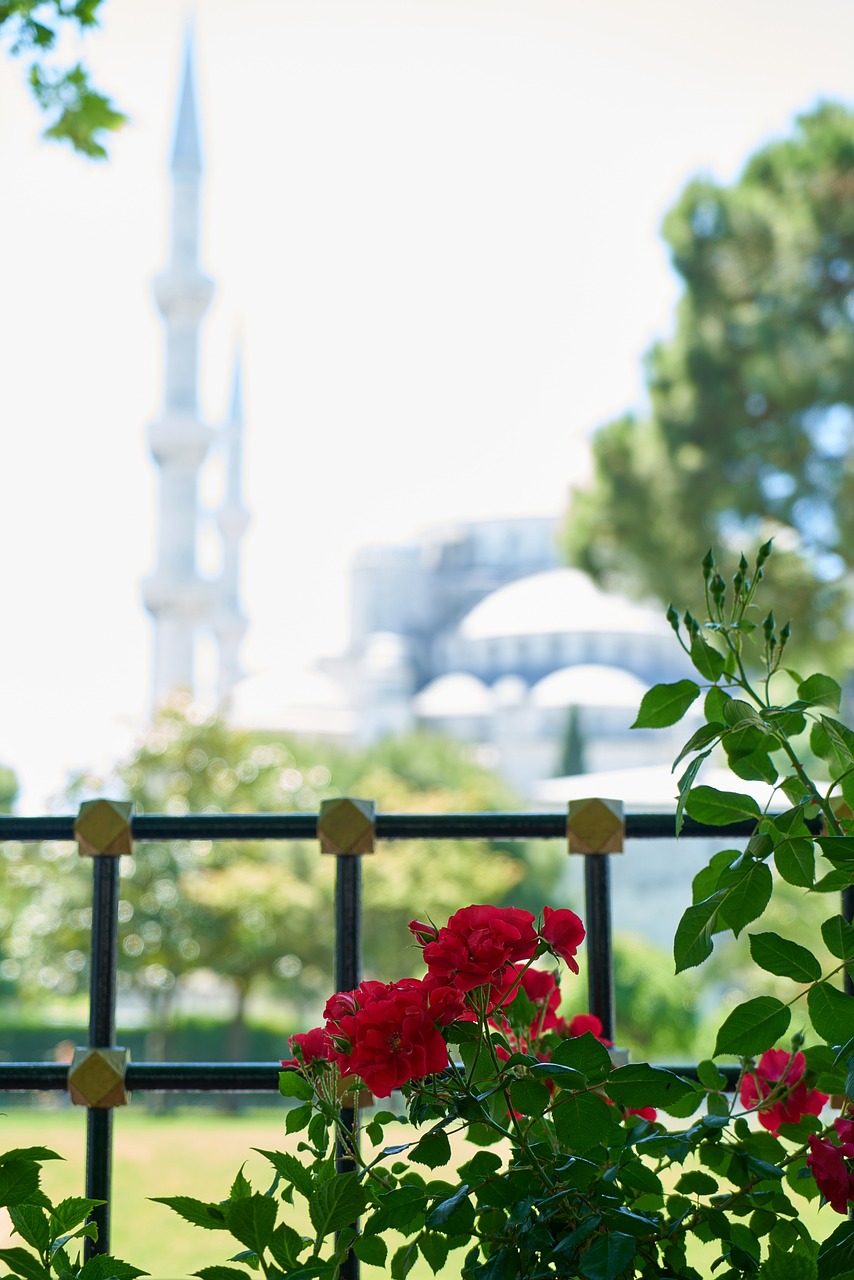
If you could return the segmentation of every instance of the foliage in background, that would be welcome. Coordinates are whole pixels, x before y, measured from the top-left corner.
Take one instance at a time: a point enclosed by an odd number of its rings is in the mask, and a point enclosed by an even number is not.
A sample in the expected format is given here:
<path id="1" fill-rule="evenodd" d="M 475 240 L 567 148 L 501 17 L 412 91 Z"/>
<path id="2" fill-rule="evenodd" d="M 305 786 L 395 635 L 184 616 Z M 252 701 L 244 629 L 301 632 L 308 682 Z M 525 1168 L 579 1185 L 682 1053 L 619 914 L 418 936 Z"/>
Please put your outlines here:
<path id="1" fill-rule="evenodd" d="M 213 973 L 226 982 L 233 995 L 233 1055 L 241 1058 L 248 998 L 266 990 L 312 1017 L 330 981 L 334 923 L 333 897 L 334 859 L 320 855 L 316 842 L 172 841 L 142 844 L 120 864 L 120 979 L 147 1002 L 152 1020 L 169 1026 L 179 989 L 199 974 Z M 74 790 L 78 799 L 92 791 L 131 798 L 140 812 L 315 812 L 322 800 L 346 793 L 374 799 L 385 810 L 426 812 L 475 811 L 508 807 L 511 799 L 502 781 L 471 762 L 459 745 L 420 735 L 356 751 L 297 741 L 272 740 L 226 726 L 220 719 L 203 720 L 177 706 L 163 712 L 113 780 L 79 779 Z M 367 973 L 379 972 L 391 965 L 409 972 L 419 964 L 417 952 L 397 940 L 415 902 L 442 917 L 465 895 L 503 899 L 525 875 L 521 852 L 479 842 L 420 841 L 391 843 L 364 861 L 364 948 Z M 10 961 L 4 974 L 26 995 L 43 999 L 46 988 L 64 996 L 86 987 L 91 869 L 70 844 L 43 844 L 38 851 L 9 843 L 3 848 L 4 879 L 21 900 L 2 931 Z"/>
<path id="2" fill-rule="evenodd" d="M 798 119 L 793 135 L 754 154 L 739 180 L 727 188 L 707 179 L 692 181 L 664 222 L 664 235 L 684 287 L 673 336 L 656 344 L 647 355 L 648 415 L 626 415 L 601 427 L 593 439 L 595 478 L 590 490 L 573 494 L 566 535 L 569 555 L 598 581 L 636 596 L 677 599 L 701 609 L 694 567 L 710 544 L 734 547 L 775 537 L 777 582 L 795 626 L 798 649 L 828 655 L 836 670 L 846 670 L 854 655 L 850 633 L 843 623 L 851 595 L 844 579 L 854 564 L 854 471 L 847 463 L 854 440 L 854 113 L 838 105 L 825 105 Z"/>
<path id="3" fill-rule="evenodd" d="M 79 153 L 98 159 L 107 158 L 103 134 L 120 129 L 126 117 L 115 108 L 111 101 L 92 85 L 85 67 L 80 62 L 70 67 L 55 65 L 53 56 L 57 43 L 66 31 L 84 32 L 98 24 L 98 13 L 102 0 L 1 0 L 0 5 L 0 39 L 5 38 L 10 54 L 25 61 L 30 89 L 39 108 L 51 121 L 44 134 L 47 138 L 67 142 Z"/>

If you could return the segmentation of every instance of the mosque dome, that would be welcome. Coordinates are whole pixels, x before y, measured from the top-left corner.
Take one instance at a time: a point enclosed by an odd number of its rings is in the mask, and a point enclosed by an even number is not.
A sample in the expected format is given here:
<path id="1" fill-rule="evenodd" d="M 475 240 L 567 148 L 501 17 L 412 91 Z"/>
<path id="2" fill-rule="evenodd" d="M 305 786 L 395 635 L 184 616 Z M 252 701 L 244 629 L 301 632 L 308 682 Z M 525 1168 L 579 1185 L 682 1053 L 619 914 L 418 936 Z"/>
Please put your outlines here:
<path id="1" fill-rule="evenodd" d="M 605 594 L 580 570 L 562 567 L 541 572 L 514 581 L 498 589 L 476 604 L 459 624 L 459 634 L 465 640 L 479 640 L 515 636 L 540 635 L 558 633 L 612 633 L 655 635 L 670 634 L 665 620 L 654 611 L 617 596 Z"/>
<path id="2" fill-rule="evenodd" d="M 413 703 L 416 714 L 424 718 L 446 718 L 450 717 L 490 715 L 493 710 L 493 698 L 487 686 L 479 678 L 466 673 L 456 672 L 443 675 L 434 679 L 414 698 Z"/>
<path id="3" fill-rule="evenodd" d="M 581 663 L 559 669 L 540 680 L 531 690 L 531 700 L 537 707 L 553 707 L 636 708 L 649 686 L 636 676 L 621 668 L 602 664 Z"/>

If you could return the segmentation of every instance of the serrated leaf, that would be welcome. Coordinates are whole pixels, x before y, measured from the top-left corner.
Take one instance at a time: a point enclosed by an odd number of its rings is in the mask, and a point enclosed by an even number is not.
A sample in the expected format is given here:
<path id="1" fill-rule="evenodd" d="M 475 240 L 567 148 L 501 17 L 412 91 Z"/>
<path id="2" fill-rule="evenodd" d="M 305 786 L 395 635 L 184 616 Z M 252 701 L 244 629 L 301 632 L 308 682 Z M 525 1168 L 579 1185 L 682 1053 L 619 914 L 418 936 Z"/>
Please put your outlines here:
<path id="1" fill-rule="evenodd" d="M 587 1082 L 594 1085 L 602 1082 L 610 1073 L 612 1066 L 610 1055 L 607 1048 L 589 1032 L 585 1032 L 582 1036 L 567 1038 L 552 1052 L 552 1063 L 571 1068 L 581 1073 Z"/>
<path id="2" fill-rule="evenodd" d="M 743 821 L 747 818 L 760 818 L 760 807 L 751 796 L 745 794 L 718 790 L 708 786 L 700 786 L 693 789 L 686 803 L 686 811 L 695 821 L 710 825 L 726 825 Z"/>
<path id="3" fill-rule="evenodd" d="M 548 1089 L 536 1080 L 529 1077 L 521 1077 L 511 1082 L 510 1089 L 510 1096 L 514 1110 L 525 1116 L 537 1118 L 545 1112 L 551 1102 L 551 1096 Z"/>
<path id="4" fill-rule="evenodd" d="M 312 1118 L 313 1112 L 311 1104 L 306 1103 L 296 1107 L 291 1108 L 286 1112 L 285 1121 L 285 1128 L 287 1133 L 292 1133 L 299 1132 L 307 1128 Z"/>
<path id="5" fill-rule="evenodd" d="M 689 968 L 697 966 L 711 954 L 713 949 L 712 939 L 719 909 L 726 895 L 726 890 L 719 890 L 703 901 L 686 909 L 678 925 L 674 940 L 674 950 L 675 970 L 677 974 Z"/>
<path id="6" fill-rule="evenodd" d="M 306 1079 L 297 1070 L 284 1070 L 279 1073 L 279 1091 L 282 1096 L 294 1098 L 303 1101 L 309 1101 L 313 1095 L 312 1087 Z"/>
<path id="7" fill-rule="evenodd" d="M 255 1193 L 225 1203 L 223 1206 L 229 1230 L 233 1236 L 253 1252 L 260 1254 L 267 1248 L 275 1228 L 277 1209 L 276 1201 L 270 1197 Z"/>
<path id="8" fill-rule="evenodd" d="M 50 1271 L 41 1264 L 29 1251 L 19 1247 L 0 1249 L 0 1259 L 15 1275 L 23 1277 L 27 1280 L 50 1280 Z"/>
<path id="9" fill-rule="evenodd" d="M 613 1101 L 628 1107 L 656 1107 L 666 1110 L 670 1104 L 696 1092 L 696 1086 L 680 1078 L 672 1072 L 643 1063 L 622 1066 L 612 1072 L 606 1083 L 606 1092 Z"/>
<path id="10" fill-rule="evenodd" d="M 317 1188 L 309 1201 L 309 1212 L 312 1224 L 319 1237 L 341 1230 L 357 1220 L 367 1206 L 368 1198 L 356 1172 L 351 1172 L 339 1176 Z"/>
<path id="11" fill-rule="evenodd" d="M 799 698 L 813 706 L 827 706 L 832 710 L 838 712 L 840 706 L 842 691 L 837 681 L 828 676 L 818 673 L 809 677 L 798 685 L 797 693 Z"/>
<path id="12" fill-rule="evenodd" d="M 209 1230 L 228 1230 L 223 1205 L 205 1202 L 186 1196 L 176 1196 L 174 1197 L 151 1197 L 152 1202 L 161 1203 L 169 1207 L 186 1221 Z"/>
<path id="13" fill-rule="evenodd" d="M 715 722 L 701 725 L 684 746 L 674 761 L 673 766 L 674 770 L 686 755 L 703 748 L 716 741 L 725 731 L 725 725 Z"/>
<path id="14" fill-rule="evenodd" d="M 294 1186 L 304 1197 L 309 1198 L 314 1188 L 315 1181 L 311 1173 L 298 1158 L 290 1153 L 285 1153 L 256 1148 L 255 1150 L 267 1159 L 286 1182 Z"/>
<path id="15" fill-rule="evenodd" d="M 0 1166 L 19 1160 L 42 1162 L 50 1160 L 60 1160 L 65 1159 L 53 1150 L 42 1146 L 34 1146 L 23 1148 L 12 1148 L 0 1154 Z"/>
<path id="16" fill-rule="evenodd" d="M 90 1258 L 79 1273 L 78 1280 L 132 1280 L 147 1273 L 134 1266 L 123 1261 L 100 1253 Z"/>
<path id="17" fill-rule="evenodd" d="M 67 1197 L 51 1208 L 51 1218 L 54 1225 L 55 1233 L 71 1230 L 86 1219 L 93 1209 L 104 1202 L 81 1197 Z"/>
<path id="18" fill-rule="evenodd" d="M 23 1203 L 39 1188 L 39 1166 L 28 1159 L 14 1159 L 0 1165 L 0 1207 L 17 1205 Z"/>
<path id="19" fill-rule="evenodd" d="M 401 1246 L 396 1252 L 393 1257 L 390 1272 L 392 1280 L 405 1280 L 417 1258 L 417 1245 L 414 1241 L 409 1244 Z"/>
<path id="20" fill-rule="evenodd" d="M 809 836 L 792 836 L 775 843 L 774 856 L 775 865 L 782 878 L 792 885 L 808 888 L 812 887 L 815 881 L 815 856 L 814 843 Z"/>
<path id="21" fill-rule="evenodd" d="M 670 684 L 658 684 L 649 689 L 642 699 L 636 720 L 631 728 L 662 728 L 677 723 L 684 715 L 700 694 L 700 687 L 692 680 L 683 680 Z"/>
<path id="22" fill-rule="evenodd" d="M 807 994 L 807 1002 L 810 1019 L 817 1034 L 829 1045 L 841 1044 L 854 1036 L 854 998 L 826 981 L 812 986 Z"/>
<path id="23" fill-rule="evenodd" d="M 454 1194 L 435 1205 L 427 1214 L 426 1223 L 429 1228 L 436 1228 L 445 1224 L 467 1199 L 469 1191 L 468 1184 L 462 1184 Z"/>
<path id="24" fill-rule="evenodd" d="M 772 876 L 769 867 L 764 863 L 746 859 L 740 865 L 723 875 L 719 883 L 725 894 L 720 910 L 721 918 L 737 937 L 743 928 L 761 915 L 770 900 L 773 888 Z"/>
<path id="25" fill-rule="evenodd" d="M 756 1056 L 775 1044 L 785 1033 L 791 1021 L 791 1010 L 778 999 L 768 996 L 761 996 L 739 1004 L 725 1019 L 718 1032 L 714 1055 L 729 1054 L 741 1057 Z"/>
<path id="26" fill-rule="evenodd" d="M 424 1164 L 432 1169 L 449 1164 L 451 1157 L 451 1149 L 449 1140 L 444 1130 L 440 1129 L 421 1138 L 410 1153 L 410 1159 L 416 1163 Z"/>
<path id="27" fill-rule="evenodd" d="M 822 972 L 820 964 L 812 952 L 796 943 L 771 932 L 749 935 L 749 942 L 751 955 L 755 963 L 765 971 L 803 983 L 811 983 L 819 980 Z"/>
<path id="28" fill-rule="evenodd" d="M 854 1268 L 854 1224 L 850 1222 L 842 1224 L 824 1241 L 819 1250 L 817 1270 L 819 1280 L 845 1280 Z"/>
<path id="29" fill-rule="evenodd" d="M 202 1280 L 246 1280 L 246 1271 L 233 1267 L 221 1265 L 215 1265 L 207 1266 L 192 1274 Z"/>
<path id="30" fill-rule="evenodd" d="M 51 1236 L 48 1217 L 45 1211 L 37 1205 L 25 1203 L 8 1208 L 8 1212 L 13 1226 L 18 1235 L 28 1244 L 32 1246 L 40 1253 L 45 1254 L 49 1248 Z"/>
<path id="31" fill-rule="evenodd" d="M 445 1264 L 450 1248 L 450 1242 L 448 1237 L 440 1233 L 424 1232 L 418 1238 L 419 1248 L 434 1275 L 441 1271 Z"/>
<path id="32" fill-rule="evenodd" d="M 378 1236 L 368 1236 L 360 1235 L 354 1241 L 352 1247 L 353 1252 L 359 1260 L 367 1265 L 382 1267 L 386 1264 L 388 1250 L 386 1242 Z"/>
<path id="33" fill-rule="evenodd" d="M 706 679 L 715 684 L 723 673 L 725 664 L 724 656 L 716 649 L 710 645 L 698 634 L 693 637 L 690 646 L 690 657 L 697 671 Z"/>
<path id="34" fill-rule="evenodd" d="M 854 733 L 840 722 L 830 717 L 822 716 L 820 722 L 835 753 L 845 768 L 851 767 L 854 763 Z"/>
<path id="35" fill-rule="evenodd" d="M 825 857 L 835 866 L 843 866 L 854 861 L 854 836 L 818 836 L 817 841 Z"/>
<path id="36" fill-rule="evenodd" d="M 552 1108 L 552 1119 L 559 1139 L 571 1150 L 582 1154 L 605 1140 L 615 1123 L 608 1105 L 599 1097 L 592 1093 L 564 1094 Z"/>
<path id="37" fill-rule="evenodd" d="M 847 922 L 843 916 L 836 915 L 823 922 L 821 929 L 823 939 L 829 951 L 836 957 L 847 961 L 854 957 L 854 926 Z"/>
<path id="38" fill-rule="evenodd" d="M 625 1273 L 636 1254 L 636 1243 L 632 1237 L 620 1232 L 610 1232 L 606 1235 L 599 1237 L 581 1256 L 577 1264 L 579 1275 L 588 1280 L 616 1280 Z"/>

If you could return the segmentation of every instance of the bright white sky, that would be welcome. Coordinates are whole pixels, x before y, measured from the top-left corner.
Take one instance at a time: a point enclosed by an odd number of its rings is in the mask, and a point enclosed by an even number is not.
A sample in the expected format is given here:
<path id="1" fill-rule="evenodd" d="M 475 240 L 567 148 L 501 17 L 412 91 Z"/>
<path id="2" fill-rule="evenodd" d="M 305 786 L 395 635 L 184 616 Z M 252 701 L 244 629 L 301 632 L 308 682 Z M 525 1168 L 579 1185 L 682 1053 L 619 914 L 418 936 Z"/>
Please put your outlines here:
<path id="1" fill-rule="evenodd" d="M 218 290 L 204 329 L 203 412 L 215 423 L 226 410 L 232 343 L 243 334 L 247 413 L 246 496 L 254 518 L 245 546 L 246 666 L 294 671 L 347 639 L 347 562 L 363 543 L 406 539 L 419 527 L 450 518 L 560 512 L 591 428 L 642 399 L 641 353 L 670 324 L 678 289 L 657 233 L 662 217 L 688 178 L 702 170 L 729 181 L 751 151 L 821 97 L 854 98 L 854 7 L 846 0 L 324 0 L 196 0 L 197 72 L 206 161 L 203 261 Z M 70 769 L 102 764 L 126 749 L 147 714 L 151 631 L 140 601 L 140 581 L 153 566 L 156 487 L 143 430 L 161 407 L 162 335 L 149 284 L 166 259 L 167 166 L 186 12 L 175 0 L 112 0 L 81 50 L 97 80 L 132 117 L 106 165 L 93 165 L 38 139 L 42 125 L 26 94 L 20 65 L 0 60 L 0 232 L 4 249 L 0 309 L 4 598 L 0 758 L 16 766 L 24 785 L 23 811 L 40 812 Z"/>

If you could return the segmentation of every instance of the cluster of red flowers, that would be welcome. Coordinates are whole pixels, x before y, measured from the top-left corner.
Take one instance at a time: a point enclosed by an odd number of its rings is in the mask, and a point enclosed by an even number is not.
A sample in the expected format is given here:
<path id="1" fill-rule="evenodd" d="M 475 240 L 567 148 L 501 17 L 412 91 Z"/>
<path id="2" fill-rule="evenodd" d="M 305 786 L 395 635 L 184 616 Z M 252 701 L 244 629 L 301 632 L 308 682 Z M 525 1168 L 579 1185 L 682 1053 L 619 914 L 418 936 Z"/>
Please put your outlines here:
<path id="1" fill-rule="evenodd" d="M 337 1063 L 343 1076 L 358 1076 L 375 1095 L 385 1097 L 402 1084 L 442 1070 L 448 1066 L 447 1047 L 441 1029 L 454 1021 L 474 1017 L 476 1008 L 488 1014 L 513 996 L 520 982 L 534 1003 L 543 1006 L 531 1030 L 538 1035 L 558 1025 L 556 1010 L 560 995 L 553 975 L 525 968 L 536 954 L 548 952 L 564 961 L 577 974 L 576 950 L 586 934 L 579 918 L 572 911 L 545 908 L 542 927 L 537 932 L 534 915 L 521 909 L 474 905 L 456 912 L 443 928 L 413 922 L 409 927 L 422 946 L 428 975 L 422 980 L 406 979 L 388 984 L 366 980 L 355 991 L 334 995 L 324 1008 L 325 1026 L 290 1038 L 295 1057 L 282 1063 L 287 1069 L 327 1059 Z M 477 990 L 485 993 L 478 1004 Z"/>
<path id="2" fill-rule="evenodd" d="M 757 1108 L 760 1123 L 772 1133 L 776 1135 L 780 1125 L 797 1123 L 804 1115 L 818 1115 L 828 1100 L 828 1096 L 815 1089 L 809 1089 L 803 1079 L 806 1066 L 804 1055 L 800 1052 L 792 1054 L 783 1049 L 771 1049 L 763 1053 L 754 1072 L 745 1075 L 740 1085 L 740 1101 L 746 1108 Z M 762 1103 L 774 1093 L 774 1101 L 767 1105 Z"/>
<path id="3" fill-rule="evenodd" d="M 838 1118 L 833 1123 L 839 1142 L 835 1143 L 829 1138 L 820 1138 L 814 1134 L 809 1137 L 810 1150 L 806 1160 L 821 1192 L 834 1210 L 843 1215 L 847 1214 L 849 1202 L 854 1201 L 854 1121 L 847 1118 Z"/>

